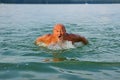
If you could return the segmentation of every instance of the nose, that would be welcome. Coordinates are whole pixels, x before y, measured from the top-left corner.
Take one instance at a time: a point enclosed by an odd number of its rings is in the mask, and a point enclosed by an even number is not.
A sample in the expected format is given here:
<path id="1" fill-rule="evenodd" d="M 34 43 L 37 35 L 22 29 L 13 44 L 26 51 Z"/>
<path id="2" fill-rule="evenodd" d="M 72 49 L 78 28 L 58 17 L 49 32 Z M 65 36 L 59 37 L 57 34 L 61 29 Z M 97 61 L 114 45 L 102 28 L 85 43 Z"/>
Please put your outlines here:
<path id="1" fill-rule="evenodd" d="M 62 35 L 62 32 L 60 30 L 58 38 L 59 37 L 63 36 Z"/>

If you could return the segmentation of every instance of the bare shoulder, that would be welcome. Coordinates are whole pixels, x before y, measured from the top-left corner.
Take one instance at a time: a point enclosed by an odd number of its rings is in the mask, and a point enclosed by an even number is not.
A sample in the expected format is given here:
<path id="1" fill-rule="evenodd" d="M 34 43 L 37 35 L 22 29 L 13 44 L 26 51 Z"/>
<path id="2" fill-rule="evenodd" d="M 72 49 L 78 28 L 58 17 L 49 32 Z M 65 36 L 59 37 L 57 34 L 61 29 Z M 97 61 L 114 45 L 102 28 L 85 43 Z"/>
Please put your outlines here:
<path id="1" fill-rule="evenodd" d="M 46 34 L 42 36 L 40 36 L 36 39 L 35 44 L 39 44 L 40 42 L 44 42 L 51 37 L 51 34 Z"/>
<path id="2" fill-rule="evenodd" d="M 50 38 L 51 36 L 51 34 L 46 34 L 37 38 L 40 40 L 43 41 L 46 39 Z"/>
<path id="3" fill-rule="evenodd" d="M 47 38 L 51 36 L 51 34 L 50 34 L 46 34 L 40 37 Z"/>
<path id="4" fill-rule="evenodd" d="M 78 38 L 82 37 L 82 36 L 75 34 L 69 34 L 68 33 L 69 37 L 74 38 Z"/>

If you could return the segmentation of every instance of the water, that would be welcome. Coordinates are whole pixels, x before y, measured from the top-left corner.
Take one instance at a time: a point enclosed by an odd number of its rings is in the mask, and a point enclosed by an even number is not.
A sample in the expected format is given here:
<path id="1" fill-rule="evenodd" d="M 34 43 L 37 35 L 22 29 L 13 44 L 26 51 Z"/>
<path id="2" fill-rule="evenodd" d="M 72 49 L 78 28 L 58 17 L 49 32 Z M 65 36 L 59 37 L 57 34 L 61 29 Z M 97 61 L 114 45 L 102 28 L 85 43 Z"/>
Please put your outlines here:
<path id="1" fill-rule="evenodd" d="M 38 4 L 38 5 L 23 4 L 25 5 L 17 4 L 0 4 L 0 80 L 120 80 L 120 9 L 120 4 L 73 4 L 67 5 L 63 4 L 45 5 Z M 39 47 L 35 45 L 34 44 L 35 39 L 39 36 L 47 33 L 51 33 L 53 26 L 57 23 L 62 23 L 66 26 L 67 32 L 72 33 L 78 34 L 84 36 L 88 39 L 89 43 L 88 45 L 76 47 L 77 48 L 73 48 L 61 50 L 51 50 L 44 47 Z"/>

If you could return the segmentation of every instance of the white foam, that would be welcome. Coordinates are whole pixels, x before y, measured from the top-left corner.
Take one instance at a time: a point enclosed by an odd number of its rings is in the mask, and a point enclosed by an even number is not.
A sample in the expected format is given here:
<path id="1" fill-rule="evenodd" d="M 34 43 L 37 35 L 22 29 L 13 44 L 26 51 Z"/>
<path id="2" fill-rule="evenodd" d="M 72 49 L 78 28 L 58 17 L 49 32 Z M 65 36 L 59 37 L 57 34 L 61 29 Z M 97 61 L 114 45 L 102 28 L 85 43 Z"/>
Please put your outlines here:
<path id="1" fill-rule="evenodd" d="M 72 43 L 71 41 L 65 41 L 63 42 L 61 44 L 61 42 L 54 44 L 49 45 L 48 48 L 53 50 L 57 50 L 66 49 L 75 48 L 75 47 Z"/>
<path id="2" fill-rule="evenodd" d="M 84 44 L 80 42 L 77 42 L 75 43 L 74 44 L 75 47 L 80 47 L 84 46 Z"/>
<path id="3" fill-rule="evenodd" d="M 40 46 L 47 47 L 47 45 L 45 43 L 41 42 L 37 45 Z"/>
<path id="4" fill-rule="evenodd" d="M 76 43 L 73 45 L 71 41 L 65 41 L 63 42 L 53 43 L 48 46 L 47 46 L 43 43 L 40 43 L 39 46 L 47 47 L 48 49 L 54 50 L 58 50 L 67 49 L 74 48 L 82 46 L 82 43 L 80 42 Z"/>

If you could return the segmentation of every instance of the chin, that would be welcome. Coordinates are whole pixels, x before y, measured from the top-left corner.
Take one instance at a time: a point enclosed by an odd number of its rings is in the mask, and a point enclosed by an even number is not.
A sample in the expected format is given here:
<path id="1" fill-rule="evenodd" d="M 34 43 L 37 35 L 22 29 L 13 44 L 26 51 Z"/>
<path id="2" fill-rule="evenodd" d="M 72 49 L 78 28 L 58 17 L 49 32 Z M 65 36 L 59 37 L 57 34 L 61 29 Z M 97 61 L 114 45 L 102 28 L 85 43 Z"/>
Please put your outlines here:
<path id="1" fill-rule="evenodd" d="M 58 42 L 61 41 L 59 42 L 63 41 L 63 38 L 58 38 Z"/>

